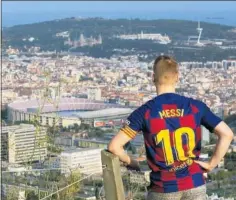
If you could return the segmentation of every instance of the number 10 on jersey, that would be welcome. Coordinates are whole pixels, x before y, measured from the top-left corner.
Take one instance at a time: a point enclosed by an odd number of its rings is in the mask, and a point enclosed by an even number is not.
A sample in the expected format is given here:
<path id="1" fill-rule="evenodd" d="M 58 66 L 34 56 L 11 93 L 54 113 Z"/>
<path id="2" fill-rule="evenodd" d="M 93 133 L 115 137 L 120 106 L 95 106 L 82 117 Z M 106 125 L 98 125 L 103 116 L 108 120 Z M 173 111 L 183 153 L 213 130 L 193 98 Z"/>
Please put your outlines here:
<path id="1" fill-rule="evenodd" d="M 178 129 L 173 133 L 174 143 L 174 149 L 176 152 L 177 157 L 178 161 L 185 161 L 189 158 L 194 158 L 195 156 L 193 153 L 193 151 L 195 147 L 195 134 L 194 130 L 188 127 L 182 127 Z M 165 130 L 162 130 L 158 133 L 157 134 L 155 138 L 156 144 L 162 143 L 163 145 L 163 149 L 165 160 L 167 165 L 172 165 L 174 162 L 174 158 L 172 149 L 171 144 L 170 131 L 167 129 L 163 129 Z M 188 149 L 187 156 L 185 156 L 185 154 L 182 143 L 183 145 L 182 136 L 185 135 L 187 136 L 187 143 Z"/>

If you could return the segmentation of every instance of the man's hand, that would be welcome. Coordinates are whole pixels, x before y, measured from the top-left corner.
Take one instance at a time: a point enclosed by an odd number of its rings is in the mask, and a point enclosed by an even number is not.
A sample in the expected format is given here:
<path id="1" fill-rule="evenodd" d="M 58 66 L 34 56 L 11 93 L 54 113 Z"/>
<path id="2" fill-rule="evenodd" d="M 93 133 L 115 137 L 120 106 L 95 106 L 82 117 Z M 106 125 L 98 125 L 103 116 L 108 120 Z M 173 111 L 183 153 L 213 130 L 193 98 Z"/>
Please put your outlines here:
<path id="1" fill-rule="evenodd" d="M 194 162 L 199 164 L 204 170 L 205 172 L 209 172 L 213 170 L 215 168 L 211 166 L 210 162 L 206 162 L 194 160 Z"/>

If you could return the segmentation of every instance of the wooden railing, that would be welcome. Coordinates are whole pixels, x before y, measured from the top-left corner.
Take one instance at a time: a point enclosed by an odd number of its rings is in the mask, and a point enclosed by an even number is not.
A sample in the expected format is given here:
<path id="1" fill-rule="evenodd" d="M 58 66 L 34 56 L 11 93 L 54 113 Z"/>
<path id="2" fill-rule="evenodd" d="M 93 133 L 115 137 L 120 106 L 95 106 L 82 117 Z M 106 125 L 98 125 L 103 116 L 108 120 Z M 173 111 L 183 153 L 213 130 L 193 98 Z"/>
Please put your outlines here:
<path id="1" fill-rule="evenodd" d="M 112 154 L 106 150 L 104 150 L 101 152 L 102 164 L 104 166 L 105 166 L 103 170 L 103 181 L 104 185 L 105 195 L 106 200 L 125 200 L 124 186 L 123 185 L 121 173 L 120 163 L 119 158 Z"/>

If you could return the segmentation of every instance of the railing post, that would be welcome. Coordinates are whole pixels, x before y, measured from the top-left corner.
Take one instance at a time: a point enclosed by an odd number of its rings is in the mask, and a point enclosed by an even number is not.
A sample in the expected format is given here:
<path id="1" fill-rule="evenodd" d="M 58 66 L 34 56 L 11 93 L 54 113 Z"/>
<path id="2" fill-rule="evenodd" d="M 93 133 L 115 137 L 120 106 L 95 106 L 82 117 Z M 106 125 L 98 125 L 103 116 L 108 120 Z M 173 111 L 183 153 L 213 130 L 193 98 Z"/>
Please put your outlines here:
<path id="1" fill-rule="evenodd" d="M 103 179 L 105 192 L 105 196 L 107 200 L 125 200 L 125 197 L 123 184 L 121 174 L 120 166 L 120 162 L 118 157 L 105 150 L 104 149 L 101 153 L 102 165 L 105 166 L 106 166 L 103 170 Z"/>

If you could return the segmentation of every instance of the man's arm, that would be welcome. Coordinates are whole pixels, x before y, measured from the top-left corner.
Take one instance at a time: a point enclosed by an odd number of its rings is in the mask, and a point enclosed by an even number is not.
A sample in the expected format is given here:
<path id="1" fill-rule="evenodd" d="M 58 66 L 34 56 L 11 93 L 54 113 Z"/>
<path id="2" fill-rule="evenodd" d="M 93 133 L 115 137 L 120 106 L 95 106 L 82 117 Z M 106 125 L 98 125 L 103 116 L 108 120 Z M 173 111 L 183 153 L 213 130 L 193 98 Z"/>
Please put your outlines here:
<path id="1" fill-rule="evenodd" d="M 124 145 L 133 139 L 131 138 L 125 134 L 124 134 L 122 130 L 111 140 L 110 144 L 109 142 L 108 150 L 115 155 L 117 155 L 121 161 L 125 163 L 130 164 L 131 160 L 129 156 L 125 153 L 124 149 Z"/>
<path id="2" fill-rule="evenodd" d="M 225 122 L 222 121 L 215 127 L 214 132 L 218 137 L 218 139 L 213 156 L 212 157 L 209 162 L 195 161 L 197 163 L 201 165 L 206 171 L 210 171 L 214 169 L 220 162 L 227 152 L 231 142 L 232 142 L 233 138 L 234 135 L 232 131 L 229 127 Z"/>
<path id="3" fill-rule="evenodd" d="M 131 113 L 129 117 L 128 118 L 127 117 L 126 124 L 119 132 L 111 141 L 108 147 L 108 150 L 112 153 L 118 156 L 121 161 L 133 168 L 139 169 L 138 168 L 138 162 L 132 159 L 125 153 L 124 149 L 124 145 L 133 139 L 137 134 L 139 132 L 143 129 L 144 121 L 144 115 L 146 111 L 146 107 L 143 105 Z"/>
<path id="4" fill-rule="evenodd" d="M 125 153 L 124 149 L 124 145 L 133 139 L 130 137 L 121 130 L 120 130 L 118 134 L 112 139 L 108 146 L 108 150 L 115 155 L 119 157 L 120 161 L 124 162 L 126 165 L 134 169 L 139 170 L 139 165 L 138 161 L 132 159 Z"/>

